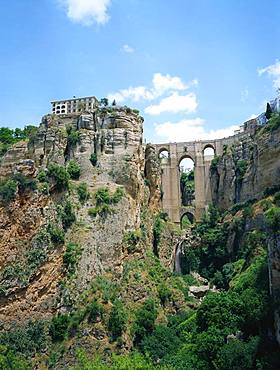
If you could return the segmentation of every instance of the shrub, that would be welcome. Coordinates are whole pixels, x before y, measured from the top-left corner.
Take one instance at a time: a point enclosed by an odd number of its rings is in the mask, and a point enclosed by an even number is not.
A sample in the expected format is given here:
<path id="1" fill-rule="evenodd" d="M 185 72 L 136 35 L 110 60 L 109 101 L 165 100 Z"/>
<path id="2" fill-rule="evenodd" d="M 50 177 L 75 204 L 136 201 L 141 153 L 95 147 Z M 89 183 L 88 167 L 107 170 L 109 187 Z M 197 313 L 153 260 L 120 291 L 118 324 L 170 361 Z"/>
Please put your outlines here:
<path id="1" fill-rule="evenodd" d="M 128 248 L 127 248 L 129 253 L 133 253 L 135 250 L 137 245 L 140 241 L 142 237 L 142 235 L 141 230 L 136 230 L 134 231 L 130 231 L 126 233 L 125 238 L 124 238 L 127 244 L 128 244 Z"/>
<path id="2" fill-rule="evenodd" d="M 87 306 L 86 311 L 87 315 L 88 313 L 88 321 L 93 323 L 97 321 L 98 317 L 100 317 L 102 318 L 104 311 L 104 309 L 102 305 L 95 299 Z"/>
<path id="3" fill-rule="evenodd" d="M 26 190 L 34 190 L 37 188 L 36 183 L 34 180 L 27 177 L 20 172 L 18 172 L 13 175 L 12 179 L 18 183 L 18 185 L 19 191 L 23 192 Z"/>
<path id="4" fill-rule="evenodd" d="M 71 126 L 68 126 L 66 130 L 67 132 L 67 143 L 70 148 L 75 146 L 79 143 L 80 139 L 80 135 L 79 131 L 78 131 Z"/>
<path id="5" fill-rule="evenodd" d="M 230 334 L 237 331 L 243 323 L 242 313 L 244 309 L 244 305 L 240 297 L 240 295 L 234 292 L 229 293 L 227 292 L 222 292 L 218 294 L 216 293 L 211 293 L 207 295 L 198 309 L 197 312 L 196 320 L 199 332 L 205 331 L 209 329 L 210 327 L 214 327 L 219 330 L 224 331 L 224 335 Z"/>
<path id="6" fill-rule="evenodd" d="M 247 170 L 248 166 L 248 164 L 246 160 L 238 160 L 236 163 L 236 172 L 237 180 L 240 181 L 242 180 Z"/>
<path id="7" fill-rule="evenodd" d="M 70 178 L 75 180 L 79 179 L 81 170 L 80 167 L 80 165 L 74 160 L 70 160 L 67 166 L 67 171 L 70 177 Z"/>
<path id="8" fill-rule="evenodd" d="M 55 186 L 58 191 L 66 190 L 68 189 L 69 179 L 69 175 L 65 168 L 64 167 L 57 164 L 55 164 L 51 163 L 48 167 L 48 176 L 52 178 L 55 182 Z"/>
<path id="9" fill-rule="evenodd" d="M 273 195 L 277 192 L 280 191 L 280 185 L 274 185 L 274 186 L 266 188 L 264 191 L 264 196 L 266 197 L 272 195 Z"/>
<path id="10" fill-rule="evenodd" d="M 88 211 L 89 217 L 90 215 L 93 219 L 94 218 L 96 217 L 98 213 L 98 209 L 95 207 L 93 208 L 89 208 Z"/>
<path id="11" fill-rule="evenodd" d="M 27 324 L 15 326 L 10 330 L 5 332 L 1 332 L 0 337 L 0 344 L 5 345 L 17 353 L 21 353 L 25 355 L 31 356 L 38 352 L 46 349 L 47 341 L 47 336 L 45 323 L 41 320 L 34 321 L 29 321 Z"/>
<path id="12" fill-rule="evenodd" d="M 75 271 L 78 260 L 81 254 L 81 249 L 79 245 L 71 242 L 67 244 L 65 254 L 64 252 L 63 258 L 63 262 L 66 269 L 69 274 L 73 274 Z"/>
<path id="13" fill-rule="evenodd" d="M 264 127 L 265 130 L 270 132 L 275 130 L 279 128 L 280 126 L 280 113 L 275 113 L 271 115 L 271 117 L 267 123 Z"/>
<path id="14" fill-rule="evenodd" d="M 123 197 L 125 193 L 123 188 L 122 187 L 118 187 L 115 191 L 111 198 L 111 203 L 113 203 L 114 204 L 119 202 Z"/>
<path id="15" fill-rule="evenodd" d="M 274 195 L 274 202 L 277 207 L 280 207 L 280 191 L 278 192 Z"/>
<path id="16" fill-rule="evenodd" d="M 65 240 L 65 236 L 64 231 L 57 226 L 53 225 L 54 224 L 49 224 L 47 228 L 47 230 L 50 235 L 51 240 L 53 244 L 58 245 L 63 244 Z"/>
<path id="17" fill-rule="evenodd" d="M 165 283 L 161 283 L 158 288 L 158 292 L 161 303 L 163 306 L 170 300 L 172 296 L 172 292 L 171 291 Z"/>
<path id="18" fill-rule="evenodd" d="M 26 255 L 28 267 L 31 271 L 34 270 L 41 265 L 47 260 L 47 253 L 46 249 L 41 248 L 37 246 L 38 247 L 33 246 L 27 253 Z"/>
<path id="19" fill-rule="evenodd" d="M 109 189 L 107 188 L 100 188 L 96 191 L 95 195 L 96 205 L 97 207 L 104 204 L 110 204 L 111 202 L 111 198 L 109 193 Z"/>
<path id="20" fill-rule="evenodd" d="M 95 167 L 97 164 L 97 157 L 96 153 L 92 153 L 90 157 L 90 161 L 93 166 Z"/>
<path id="21" fill-rule="evenodd" d="M 133 326 L 135 336 L 134 340 L 135 344 L 139 345 L 144 337 L 152 332 L 154 328 L 157 315 L 157 311 L 153 300 L 148 298 L 144 303 L 138 310 L 136 313 L 136 319 Z"/>
<path id="22" fill-rule="evenodd" d="M 141 344 L 143 348 L 144 353 L 148 353 L 156 363 L 160 360 L 166 356 L 169 356 L 177 351 L 181 343 L 179 338 L 175 329 L 162 325 L 157 325 L 153 333 L 149 336 L 145 336 Z"/>
<path id="23" fill-rule="evenodd" d="M 77 191 L 80 203 L 83 204 L 88 200 L 89 196 L 88 187 L 87 189 L 87 184 L 84 182 L 82 182 L 82 183 L 78 185 Z"/>
<path id="24" fill-rule="evenodd" d="M 216 362 L 218 366 L 217 368 L 221 370 L 225 370 L 229 369 L 236 370 L 249 370 L 254 368 L 254 363 L 259 343 L 259 337 L 251 337 L 248 342 L 241 341 L 239 340 L 235 340 L 231 341 L 225 345 L 223 345 L 218 353 Z"/>
<path id="25" fill-rule="evenodd" d="M 116 300 L 112 308 L 109 319 L 108 324 L 108 329 L 111 333 L 112 339 L 114 340 L 121 336 L 123 331 L 124 331 L 127 319 L 127 315 L 122 302 L 120 300 Z"/>
<path id="26" fill-rule="evenodd" d="M 16 181 L 9 179 L 0 182 L 0 199 L 5 203 L 9 203 L 13 200 L 15 199 L 16 195 L 17 188 L 17 184 Z"/>
<path id="27" fill-rule="evenodd" d="M 40 170 L 37 176 L 38 181 L 42 183 L 45 182 L 47 182 L 47 175 L 45 171 L 44 170 Z"/>
<path id="28" fill-rule="evenodd" d="M 273 207 L 271 208 L 265 212 L 266 220 L 269 226 L 273 231 L 278 232 L 280 231 L 280 207 Z"/>
<path id="29" fill-rule="evenodd" d="M 217 168 L 218 164 L 220 160 L 220 157 L 219 156 L 215 156 L 212 160 L 211 162 L 210 169 L 211 171 L 215 171 Z"/>
<path id="30" fill-rule="evenodd" d="M 51 322 L 49 330 L 49 333 L 53 341 L 54 342 L 58 342 L 63 340 L 67 337 L 68 329 L 70 323 L 70 319 L 69 315 L 65 314 L 60 314 L 59 312 L 58 316 L 54 317 Z"/>
<path id="31" fill-rule="evenodd" d="M 1 369 L 14 370 L 28 370 L 31 368 L 31 364 L 26 361 L 22 355 L 20 355 L 6 346 L 2 345 L 0 347 L 0 367 Z"/>
<path id="32" fill-rule="evenodd" d="M 153 250 L 155 255 L 158 256 L 158 248 L 160 241 L 161 233 L 163 229 L 163 221 L 160 214 L 155 217 L 155 218 L 153 226 Z"/>
<path id="33" fill-rule="evenodd" d="M 71 200 L 67 200 L 64 206 L 60 211 L 60 215 L 63 227 L 63 228 L 65 231 L 76 221 L 76 217 L 74 212 L 72 204 L 70 201 Z"/>

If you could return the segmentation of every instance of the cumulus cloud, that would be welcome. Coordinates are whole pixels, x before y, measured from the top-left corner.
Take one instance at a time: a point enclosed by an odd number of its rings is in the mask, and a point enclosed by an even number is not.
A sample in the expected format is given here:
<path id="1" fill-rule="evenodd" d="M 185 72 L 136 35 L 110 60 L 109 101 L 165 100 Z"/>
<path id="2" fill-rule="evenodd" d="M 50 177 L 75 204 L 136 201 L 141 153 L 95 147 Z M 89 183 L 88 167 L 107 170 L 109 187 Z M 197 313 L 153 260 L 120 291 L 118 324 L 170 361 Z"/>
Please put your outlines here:
<path id="1" fill-rule="evenodd" d="M 108 100 L 116 100 L 120 103 L 126 100 L 138 101 L 141 100 L 153 100 L 159 97 L 168 92 L 175 91 L 180 91 L 188 89 L 190 87 L 198 84 L 198 80 L 192 80 L 189 84 L 185 84 L 180 77 L 176 76 L 172 76 L 168 74 L 164 75 L 160 73 L 154 73 L 152 81 L 152 87 L 149 88 L 145 86 L 130 87 L 126 89 L 119 90 L 118 92 L 108 94 Z"/>
<path id="2" fill-rule="evenodd" d="M 89 26 L 94 23 L 101 24 L 105 24 L 109 20 L 108 9 L 111 3 L 111 0 L 58 0 L 66 9 L 67 15 L 70 20 L 74 22 L 83 24 L 84 25 Z"/>
<path id="3" fill-rule="evenodd" d="M 156 133 L 160 139 L 161 142 L 178 142 L 200 140 L 209 140 L 227 137 L 233 135 L 235 130 L 239 129 L 239 126 L 235 125 L 226 128 L 214 130 L 207 130 L 204 126 L 205 121 L 200 118 L 196 118 L 192 119 L 184 119 L 178 122 L 173 122 L 155 123 L 155 129 Z"/>
<path id="4" fill-rule="evenodd" d="M 152 115 L 158 115 L 164 112 L 175 113 L 183 112 L 184 113 L 190 113 L 195 112 L 198 104 L 195 93 L 190 93 L 186 95 L 179 95 L 178 92 L 174 92 L 169 96 L 164 98 L 156 105 L 151 105 L 145 108 L 145 113 Z"/>
<path id="5" fill-rule="evenodd" d="M 280 88 L 280 61 L 277 60 L 275 63 L 264 68 L 259 69 L 258 71 L 259 75 L 268 74 L 273 80 L 273 85 L 276 89 Z"/>
<path id="6" fill-rule="evenodd" d="M 121 51 L 125 52 L 126 53 L 132 53 L 134 52 L 134 48 L 133 48 L 130 46 L 126 44 L 122 46 Z"/>

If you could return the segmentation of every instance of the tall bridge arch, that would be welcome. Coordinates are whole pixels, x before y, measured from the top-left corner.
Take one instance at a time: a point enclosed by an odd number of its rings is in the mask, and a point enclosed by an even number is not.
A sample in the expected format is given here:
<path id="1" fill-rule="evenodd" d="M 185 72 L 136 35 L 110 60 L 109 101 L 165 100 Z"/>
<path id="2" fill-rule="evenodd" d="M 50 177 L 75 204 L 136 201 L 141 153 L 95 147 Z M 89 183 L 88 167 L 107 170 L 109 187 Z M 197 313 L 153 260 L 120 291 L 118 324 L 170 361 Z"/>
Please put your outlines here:
<path id="1" fill-rule="evenodd" d="M 204 155 L 205 148 L 212 148 L 216 156 L 222 154 L 223 148 L 223 144 L 221 140 L 212 140 L 208 141 L 201 141 L 174 143 L 154 144 L 159 158 L 164 151 L 165 155 L 161 157 L 161 179 L 163 195 L 162 200 L 162 209 L 167 212 L 170 218 L 173 222 L 180 223 L 182 216 L 186 213 L 191 213 L 197 221 L 200 218 L 207 205 L 211 203 L 211 193 L 209 179 L 209 172 L 211 163 L 213 156 Z M 183 158 L 189 158 L 193 160 L 194 164 L 195 197 L 195 201 L 193 205 L 186 206 L 182 206 L 181 198 L 180 179 L 180 170 L 179 165 Z"/>

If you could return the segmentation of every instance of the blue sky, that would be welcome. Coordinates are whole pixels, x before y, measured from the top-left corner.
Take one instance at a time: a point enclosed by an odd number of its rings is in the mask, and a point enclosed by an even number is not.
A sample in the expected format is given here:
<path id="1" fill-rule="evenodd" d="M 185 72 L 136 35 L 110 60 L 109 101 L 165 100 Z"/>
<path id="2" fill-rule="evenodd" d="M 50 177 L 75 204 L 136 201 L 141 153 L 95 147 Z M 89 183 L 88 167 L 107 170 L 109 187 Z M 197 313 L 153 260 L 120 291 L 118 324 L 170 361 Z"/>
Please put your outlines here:
<path id="1" fill-rule="evenodd" d="M 279 41 L 280 37 L 280 0 L 175 0 L 171 1 L 153 0 L 0 0 L 1 23 L 0 28 L 0 126 L 21 127 L 27 124 L 38 124 L 42 116 L 51 111 L 50 101 L 78 96 L 116 97 L 118 102 L 140 109 L 145 119 L 145 138 L 153 142 L 198 140 L 210 137 L 223 137 L 232 133 L 236 125 L 240 124 L 253 115 L 262 112 L 265 102 L 276 96 L 276 90 L 280 85 Z"/>

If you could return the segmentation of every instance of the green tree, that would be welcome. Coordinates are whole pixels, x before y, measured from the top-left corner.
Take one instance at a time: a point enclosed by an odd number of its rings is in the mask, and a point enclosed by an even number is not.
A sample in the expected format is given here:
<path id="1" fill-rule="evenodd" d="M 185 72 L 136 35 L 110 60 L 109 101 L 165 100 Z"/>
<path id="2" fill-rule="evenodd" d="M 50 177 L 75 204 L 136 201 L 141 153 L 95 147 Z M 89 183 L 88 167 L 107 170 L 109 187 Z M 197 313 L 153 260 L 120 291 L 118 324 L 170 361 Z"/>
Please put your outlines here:
<path id="1" fill-rule="evenodd" d="M 148 298 L 144 303 L 138 310 L 136 313 L 136 319 L 133 326 L 135 336 L 134 341 L 136 345 L 139 345 L 144 337 L 152 332 L 155 326 L 155 322 L 157 315 L 157 311 L 153 299 Z"/>
<path id="2" fill-rule="evenodd" d="M 108 323 L 108 329 L 111 333 L 111 335 L 114 340 L 121 336 L 125 328 L 125 327 L 127 320 L 127 314 L 123 304 L 120 300 L 115 300 L 110 315 Z"/>
<path id="3" fill-rule="evenodd" d="M 66 190 L 68 189 L 69 179 L 69 175 L 65 168 L 64 167 L 57 164 L 51 163 L 48 167 L 48 177 L 52 178 L 54 180 L 55 184 L 55 188 L 59 191 Z"/>
<path id="4" fill-rule="evenodd" d="M 265 115 L 268 120 L 270 119 L 273 113 L 272 109 L 269 103 L 267 103 L 266 108 L 266 110 Z"/>
<path id="5" fill-rule="evenodd" d="M 1 182 L 0 183 L 0 198 L 3 202 L 7 204 L 13 200 L 14 200 L 16 196 L 17 186 L 17 182 L 11 179 L 8 179 Z"/>
<path id="6" fill-rule="evenodd" d="M 80 203 L 83 204 L 88 200 L 90 194 L 89 194 L 87 186 L 87 183 L 83 182 L 79 184 L 77 188 L 77 191 Z"/>
<path id="7" fill-rule="evenodd" d="M 67 166 L 67 171 L 70 177 L 70 178 L 75 180 L 79 179 L 81 171 L 80 165 L 74 160 L 70 160 Z"/>
<path id="8" fill-rule="evenodd" d="M 58 342 L 63 340 L 67 337 L 69 325 L 70 323 L 70 319 L 69 315 L 65 314 L 60 314 L 60 313 L 55 317 L 53 318 L 50 325 L 49 332 L 51 337 L 54 342 Z"/>
<path id="9" fill-rule="evenodd" d="M 218 369 L 223 370 L 228 370 L 226 369 L 235 370 L 249 370 L 253 368 L 255 361 L 258 346 L 259 342 L 259 337 L 251 337 L 248 342 L 241 341 L 236 339 L 229 342 L 229 343 L 222 346 L 221 347 L 218 353 L 217 359 L 215 363 Z"/>

